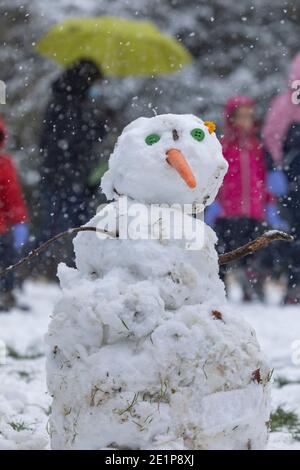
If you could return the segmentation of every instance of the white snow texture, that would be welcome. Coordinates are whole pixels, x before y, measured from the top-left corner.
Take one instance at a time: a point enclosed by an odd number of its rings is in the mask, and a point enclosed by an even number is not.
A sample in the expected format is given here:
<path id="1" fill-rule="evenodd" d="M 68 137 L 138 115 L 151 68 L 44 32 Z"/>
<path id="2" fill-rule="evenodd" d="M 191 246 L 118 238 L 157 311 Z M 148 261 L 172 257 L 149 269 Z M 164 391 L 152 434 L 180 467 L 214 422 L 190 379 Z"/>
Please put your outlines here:
<path id="1" fill-rule="evenodd" d="M 174 240 L 113 239 L 109 236 L 89 232 L 79 233 L 74 241 L 77 269 L 60 265 L 58 271 L 63 295 L 56 306 L 46 339 L 49 347 L 47 366 L 48 387 L 53 399 L 50 421 L 51 446 L 55 449 L 263 449 L 267 441 L 267 422 L 269 418 L 269 388 L 270 372 L 258 345 L 253 328 L 227 308 L 223 284 L 219 278 L 215 233 L 200 220 L 194 220 L 203 236 L 203 246 L 197 250 L 186 250 L 186 239 Z M 148 119 L 141 118 L 126 127 L 110 160 L 110 168 L 103 184 L 105 193 L 112 198 L 113 189 L 131 198 L 130 205 L 138 201 L 143 203 L 147 213 L 152 202 L 206 203 L 214 199 L 227 168 L 216 134 L 210 134 L 202 121 L 194 116 L 163 115 Z M 196 176 L 197 188 L 191 189 L 182 181 L 175 169 L 165 163 L 165 153 L 170 147 L 180 149 Z M 112 220 L 118 217 L 117 200 L 99 212 L 87 225 L 105 228 L 103 212 L 108 210 Z M 194 140 L 190 133 L 193 128 L 205 129 L 205 138 L 201 143 Z M 148 147 L 144 140 L 147 135 L 155 132 L 161 136 L 160 141 Z M 176 127 L 180 139 L 172 142 L 172 131 Z"/>

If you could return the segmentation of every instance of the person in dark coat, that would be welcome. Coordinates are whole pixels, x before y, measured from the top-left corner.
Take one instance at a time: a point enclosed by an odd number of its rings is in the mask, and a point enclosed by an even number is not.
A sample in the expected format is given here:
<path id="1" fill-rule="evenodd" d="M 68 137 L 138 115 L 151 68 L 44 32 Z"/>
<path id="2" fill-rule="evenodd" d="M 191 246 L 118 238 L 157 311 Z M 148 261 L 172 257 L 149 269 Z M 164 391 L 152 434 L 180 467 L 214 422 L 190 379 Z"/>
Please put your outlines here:
<path id="1" fill-rule="evenodd" d="M 101 72 L 95 64 L 88 60 L 80 60 L 75 63 L 62 74 L 52 85 L 52 96 L 45 112 L 40 147 L 42 166 L 41 170 L 42 178 L 43 211 L 42 230 L 42 241 L 46 240 L 52 236 L 69 228 L 82 225 L 90 218 L 93 205 L 94 190 L 88 184 L 89 175 L 97 163 L 97 157 L 93 152 L 93 146 L 105 136 L 105 123 L 100 120 L 96 109 L 92 105 L 92 101 L 89 97 L 89 92 L 94 83 L 103 78 Z"/>
<path id="2" fill-rule="evenodd" d="M 300 51 L 292 61 L 289 72 L 287 89 L 274 98 L 267 113 L 263 132 L 264 136 L 265 145 L 270 154 L 272 162 L 273 170 L 270 174 L 270 185 L 275 193 L 277 189 L 280 189 L 281 209 L 288 221 L 291 233 L 296 238 L 293 243 L 282 246 L 279 256 L 286 265 L 286 270 L 288 281 L 287 291 L 285 303 L 290 304 L 300 304 L 300 298 L 300 185 L 300 98 L 299 87 L 297 84 L 300 79 Z M 286 190 L 281 190 L 285 184 Z M 284 178 L 284 185 L 281 179 Z M 295 83 L 298 88 L 295 88 Z"/>

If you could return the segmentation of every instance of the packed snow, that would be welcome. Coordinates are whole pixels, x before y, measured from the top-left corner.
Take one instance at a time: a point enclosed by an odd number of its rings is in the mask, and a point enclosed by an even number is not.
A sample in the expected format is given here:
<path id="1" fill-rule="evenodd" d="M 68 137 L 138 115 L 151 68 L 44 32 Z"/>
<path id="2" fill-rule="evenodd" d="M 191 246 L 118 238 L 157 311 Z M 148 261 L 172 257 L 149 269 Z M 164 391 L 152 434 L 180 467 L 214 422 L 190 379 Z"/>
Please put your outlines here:
<path id="1" fill-rule="evenodd" d="M 0 365 L 0 386 L 1 394 L 0 405 L 0 449 L 45 449 L 50 448 L 49 428 L 48 424 L 51 400 L 47 390 L 45 372 L 45 352 L 46 348 L 44 337 L 54 306 L 61 297 L 60 289 L 56 285 L 27 282 L 19 296 L 20 300 L 31 307 L 30 312 L 22 312 L 16 309 L 9 314 L 0 314 L 0 340 L 4 338 L 9 352 L 6 365 Z M 281 295 L 279 286 L 271 285 L 269 289 L 269 304 L 252 303 L 250 304 L 240 303 L 237 286 L 233 291 L 232 298 L 228 305 L 232 313 L 245 319 L 255 328 L 258 340 L 269 361 L 270 365 L 274 367 L 272 393 L 272 410 L 273 414 L 280 406 L 287 412 L 294 412 L 300 423 L 300 365 L 293 358 L 295 340 L 300 340 L 300 325 L 299 306 L 281 307 L 277 303 Z M 280 429 L 270 433 L 267 449 L 287 449 L 300 450 L 300 440 L 284 425 Z"/>

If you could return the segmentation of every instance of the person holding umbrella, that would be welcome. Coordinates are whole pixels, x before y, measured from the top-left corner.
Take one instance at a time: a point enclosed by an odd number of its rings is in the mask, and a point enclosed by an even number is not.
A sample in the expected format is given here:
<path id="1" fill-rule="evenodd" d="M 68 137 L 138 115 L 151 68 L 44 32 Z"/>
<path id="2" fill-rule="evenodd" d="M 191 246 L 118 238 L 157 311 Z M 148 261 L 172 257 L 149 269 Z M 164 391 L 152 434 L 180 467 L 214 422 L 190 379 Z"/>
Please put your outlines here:
<path id="1" fill-rule="evenodd" d="M 95 81 L 102 79 L 101 71 L 92 61 L 83 59 L 77 61 L 65 70 L 52 86 L 52 94 L 45 113 L 40 144 L 40 150 L 42 157 L 42 174 L 44 216 L 43 225 L 43 239 L 46 239 L 69 227 L 81 225 L 89 218 L 91 212 L 89 207 L 92 197 L 92 190 L 87 184 L 89 174 L 95 164 L 95 156 L 93 157 L 93 144 L 105 135 L 104 123 L 97 120 L 97 111 L 91 107 L 88 92 Z"/>

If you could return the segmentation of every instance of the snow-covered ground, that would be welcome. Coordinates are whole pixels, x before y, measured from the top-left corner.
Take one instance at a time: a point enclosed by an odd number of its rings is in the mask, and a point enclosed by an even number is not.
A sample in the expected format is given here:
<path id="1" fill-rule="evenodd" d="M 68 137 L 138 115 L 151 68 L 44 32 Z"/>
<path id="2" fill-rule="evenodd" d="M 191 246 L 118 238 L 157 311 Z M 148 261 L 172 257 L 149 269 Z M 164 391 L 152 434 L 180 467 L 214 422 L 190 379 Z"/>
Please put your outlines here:
<path id="1" fill-rule="evenodd" d="M 28 282 L 20 296 L 20 302 L 31 306 L 30 312 L 14 310 L 9 314 L 0 314 L 0 339 L 6 343 L 8 352 L 6 364 L 0 366 L 0 449 L 41 449 L 49 447 L 49 437 L 47 431 L 47 424 L 51 401 L 46 389 L 45 376 L 45 351 L 44 336 L 54 303 L 61 293 L 56 285 Z M 256 330 L 258 338 L 274 370 L 274 383 L 272 397 L 272 403 L 274 416 L 272 428 L 277 430 L 270 434 L 268 449 L 300 449 L 300 307 L 282 307 L 275 304 L 280 294 L 271 289 L 267 306 L 259 303 L 243 304 L 237 300 L 238 293 L 234 291 L 230 305 L 233 311 L 247 319 Z"/>

